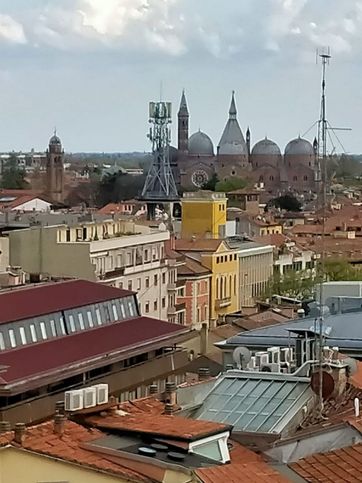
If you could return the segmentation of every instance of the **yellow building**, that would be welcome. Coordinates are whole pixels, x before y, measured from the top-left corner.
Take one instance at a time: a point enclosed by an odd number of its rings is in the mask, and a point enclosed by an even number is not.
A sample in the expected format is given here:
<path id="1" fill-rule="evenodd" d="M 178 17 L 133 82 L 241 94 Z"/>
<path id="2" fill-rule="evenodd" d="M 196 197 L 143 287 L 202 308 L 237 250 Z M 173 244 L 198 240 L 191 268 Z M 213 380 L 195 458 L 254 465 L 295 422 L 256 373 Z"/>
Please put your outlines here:
<path id="1" fill-rule="evenodd" d="M 224 320 L 225 316 L 240 310 L 239 303 L 239 273 L 238 250 L 230 248 L 226 241 L 213 239 L 193 239 L 189 240 L 184 239 L 180 240 L 176 240 L 176 250 L 196 260 L 211 271 L 210 298 L 209 306 L 210 308 L 210 323 L 214 324 L 218 321 Z"/>
<path id="2" fill-rule="evenodd" d="M 224 193 L 213 192 L 209 191 L 200 191 L 198 192 L 190 192 L 184 193 L 182 201 L 182 219 L 181 236 L 185 239 L 189 239 L 193 237 L 202 238 L 211 238 L 216 239 L 225 237 L 226 227 L 226 217 L 227 199 Z"/>

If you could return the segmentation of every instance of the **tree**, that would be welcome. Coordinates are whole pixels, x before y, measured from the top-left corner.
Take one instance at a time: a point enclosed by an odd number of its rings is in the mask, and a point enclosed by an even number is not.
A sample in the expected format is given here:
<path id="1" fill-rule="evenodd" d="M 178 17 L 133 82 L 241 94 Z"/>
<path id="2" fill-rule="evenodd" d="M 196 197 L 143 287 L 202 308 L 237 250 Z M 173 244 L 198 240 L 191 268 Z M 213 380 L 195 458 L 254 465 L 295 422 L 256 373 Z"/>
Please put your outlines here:
<path id="1" fill-rule="evenodd" d="M 279 295 L 294 298 L 301 300 L 309 298 L 312 296 L 316 283 L 316 279 L 310 276 L 310 272 L 304 271 L 288 270 L 285 274 L 275 273 L 269 282 L 265 294 L 265 298 L 271 298 L 272 295 Z"/>
<path id="2" fill-rule="evenodd" d="M 2 178 L 1 183 L 1 187 L 7 189 L 24 189 L 29 186 L 25 179 L 25 169 L 19 168 L 17 158 L 15 154 L 11 154 L 9 158 L 5 164 L 3 168 Z"/>
<path id="3" fill-rule="evenodd" d="M 202 185 L 201 189 L 204 190 L 214 191 L 216 190 L 216 186 L 219 181 L 219 180 L 216 173 L 214 173 L 208 181 Z"/>
<path id="4" fill-rule="evenodd" d="M 362 281 L 362 270 L 353 268 L 350 263 L 346 260 L 333 260 L 329 259 L 324 262 L 324 268 L 322 264 L 319 265 L 319 271 L 321 274 L 324 270 L 325 279 L 329 281 Z"/>
<path id="5" fill-rule="evenodd" d="M 98 204 L 102 206 L 110 202 L 117 202 L 134 198 L 140 195 L 145 181 L 145 176 L 134 176 L 118 172 L 119 173 L 110 174 L 103 177 L 98 186 Z"/>
<path id="6" fill-rule="evenodd" d="M 247 186 L 247 181 L 241 178 L 233 177 L 227 179 L 223 181 L 219 181 L 217 182 L 215 187 L 215 191 L 220 192 L 225 192 L 225 193 L 244 188 Z"/>
<path id="7" fill-rule="evenodd" d="M 286 194 L 272 200 L 268 203 L 267 207 L 273 206 L 282 210 L 290 211 L 293 212 L 297 212 L 301 211 L 302 206 L 301 205 L 297 198 L 290 194 Z"/>

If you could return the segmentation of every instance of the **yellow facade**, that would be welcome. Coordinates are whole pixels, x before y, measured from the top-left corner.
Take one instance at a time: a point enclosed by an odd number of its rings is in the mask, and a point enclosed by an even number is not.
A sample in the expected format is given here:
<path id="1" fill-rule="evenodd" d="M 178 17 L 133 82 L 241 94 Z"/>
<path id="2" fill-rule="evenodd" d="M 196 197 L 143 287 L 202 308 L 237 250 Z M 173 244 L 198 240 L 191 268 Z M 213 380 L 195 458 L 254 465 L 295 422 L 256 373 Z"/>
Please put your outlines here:
<path id="1" fill-rule="evenodd" d="M 239 297 L 239 262 L 238 251 L 230 249 L 223 241 L 214 253 L 203 253 L 201 256 L 202 264 L 211 270 L 210 306 L 210 320 L 215 321 L 223 319 L 228 314 L 236 312 L 240 310 Z"/>
<path id="2" fill-rule="evenodd" d="M 185 239 L 189 239 L 193 237 L 202 238 L 224 238 L 226 227 L 226 217 L 227 199 L 224 193 L 218 193 L 206 191 L 184 193 L 182 201 L 182 219 L 181 236 Z"/>
<path id="3" fill-rule="evenodd" d="M 282 225 L 277 224 L 273 225 L 275 224 L 271 225 L 260 226 L 260 236 L 270 235 L 275 234 L 281 234 L 283 233 L 283 229 Z"/>

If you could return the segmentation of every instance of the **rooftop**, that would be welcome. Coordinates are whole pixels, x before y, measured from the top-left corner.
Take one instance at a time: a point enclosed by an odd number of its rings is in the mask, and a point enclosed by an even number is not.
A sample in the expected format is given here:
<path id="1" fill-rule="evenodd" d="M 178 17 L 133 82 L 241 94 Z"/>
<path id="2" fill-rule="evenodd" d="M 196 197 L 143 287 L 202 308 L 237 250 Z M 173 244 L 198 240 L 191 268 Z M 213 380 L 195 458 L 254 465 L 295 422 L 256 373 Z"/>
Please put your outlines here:
<path id="1" fill-rule="evenodd" d="M 133 292 L 108 286 L 93 282 L 82 280 L 72 280 L 68 281 L 35 285 L 28 287 L 13 289 L 9 291 L 0 292 L 0 324 L 15 321 L 21 320 L 83 306 L 102 302 L 127 296 L 133 294 Z"/>
<path id="2" fill-rule="evenodd" d="M 187 327 L 182 326 L 155 319 L 144 317 L 137 317 L 121 322 L 117 322 L 100 327 L 57 338 L 7 351 L 0 352 L 0 366 L 7 366 L 0 378 L 0 387 L 16 381 L 24 381 L 28 382 L 33 378 L 38 378 L 56 374 L 59 379 L 63 370 L 70 374 L 72 369 L 76 372 L 81 370 L 82 363 L 98 365 L 103 365 L 105 358 L 109 364 L 112 359 L 131 349 L 144 352 L 148 344 L 156 343 L 189 332 Z"/>
<path id="3" fill-rule="evenodd" d="M 179 239 L 175 241 L 177 251 L 202 251 L 215 252 L 223 244 L 223 240 L 219 239 L 193 239 L 191 240 Z"/>
<path id="4" fill-rule="evenodd" d="M 183 265 L 179 266 L 177 272 L 179 277 L 180 276 L 200 276 L 204 275 L 206 276 L 210 274 L 210 270 L 205 267 L 199 263 L 199 262 L 188 257 L 185 257 L 185 262 Z"/>

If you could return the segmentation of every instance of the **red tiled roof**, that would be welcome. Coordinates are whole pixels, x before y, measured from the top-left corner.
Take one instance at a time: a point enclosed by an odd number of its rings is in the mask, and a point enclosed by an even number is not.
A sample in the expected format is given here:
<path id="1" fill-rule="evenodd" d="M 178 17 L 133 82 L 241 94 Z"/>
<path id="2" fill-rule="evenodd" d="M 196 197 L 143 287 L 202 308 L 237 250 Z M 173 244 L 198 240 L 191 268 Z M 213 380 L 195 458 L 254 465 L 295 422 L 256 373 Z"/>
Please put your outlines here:
<path id="1" fill-rule="evenodd" d="M 34 376 L 48 375 L 66 369 L 70 370 L 72 365 L 102 357 L 107 357 L 110 361 L 112 353 L 122 352 L 131 348 L 135 349 L 173 336 L 188 332 L 189 328 L 156 319 L 144 317 L 138 317 L 132 319 L 89 330 L 71 335 L 50 340 L 37 344 L 28 345 L 21 348 L 0 352 L 0 366 L 9 366 L 5 372 L 1 374 L 1 378 L 7 383 L 20 380 L 28 379 Z"/>
<path id="2" fill-rule="evenodd" d="M 164 413 L 165 406 L 164 403 L 155 398 L 151 396 L 146 397 L 138 399 L 124 402 L 118 405 L 119 408 L 126 412 L 130 414 L 146 413 L 159 415 Z"/>
<path id="3" fill-rule="evenodd" d="M 105 301 L 123 297 L 132 294 L 131 292 L 97 283 L 83 280 L 71 280 L 69 281 L 35 285 L 37 286 L 26 287 L 4 292 L 0 292 L 0 323 L 10 322 L 34 317 L 91 304 L 99 303 Z"/>
<path id="4" fill-rule="evenodd" d="M 267 245 L 273 245 L 277 247 L 279 247 L 286 243 L 288 240 L 286 236 L 282 234 L 269 234 L 271 235 L 258 236 L 252 237 L 252 240 L 258 243 L 264 244 Z"/>
<path id="5" fill-rule="evenodd" d="M 339 483 L 354 483 L 361 482 L 362 468 L 362 443 L 356 445 L 336 450 L 322 454 L 315 454 L 306 458 L 302 459 L 295 463 L 289 465 L 297 474 L 308 482 Z"/>
<path id="6" fill-rule="evenodd" d="M 179 239 L 175 241 L 176 249 L 178 251 L 206 251 L 215 252 L 220 246 L 223 242 L 223 240 L 217 239 L 199 239 L 195 238 L 197 239 L 191 240 Z"/>
<path id="7" fill-rule="evenodd" d="M 233 441 L 233 448 L 230 452 L 231 462 L 228 464 L 200 469 L 196 470 L 197 476 L 205 483 L 227 482 L 228 483 L 259 483 L 263 482 L 267 483 L 286 483 L 290 481 L 280 474 L 266 463 L 260 456 L 248 449 Z"/>
<path id="8" fill-rule="evenodd" d="M 209 269 L 205 267 L 195 260 L 192 259 L 188 257 L 185 257 L 185 262 L 182 266 L 178 267 L 177 272 L 179 276 L 200 276 L 204 275 L 206 276 L 210 274 L 211 273 Z"/>
<path id="9" fill-rule="evenodd" d="M 85 449 L 83 445 L 91 442 L 104 436 L 104 434 L 95 429 L 87 429 L 80 425 L 70 421 L 65 421 L 65 429 L 64 433 L 61 437 L 53 431 L 53 422 L 50 421 L 27 429 L 22 448 L 36 453 L 50 456 L 68 462 L 120 476 L 128 481 L 137 482 L 149 482 L 150 480 L 142 474 L 123 466 L 112 460 L 108 459 L 106 455 Z M 12 446 L 19 447 L 19 445 L 13 441 L 13 433 L 12 432 L 1 435 L 0 444 L 11 444 Z"/>
<path id="10" fill-rule="evenodd" d="M 186 418 L 176 416 L 143 412 L 120 415 L 118 414 L 109 414 L 105 416 L 91 416 L 86 419 L 86 423 L 103 430 L 114 429 L 129 432 L 145 433 L 164 438 L 176 438 L 188 441 L 192 441 L 231 430 L 232 426 L 211 421 L 186 419 Z"/>

